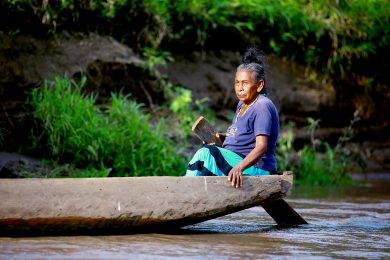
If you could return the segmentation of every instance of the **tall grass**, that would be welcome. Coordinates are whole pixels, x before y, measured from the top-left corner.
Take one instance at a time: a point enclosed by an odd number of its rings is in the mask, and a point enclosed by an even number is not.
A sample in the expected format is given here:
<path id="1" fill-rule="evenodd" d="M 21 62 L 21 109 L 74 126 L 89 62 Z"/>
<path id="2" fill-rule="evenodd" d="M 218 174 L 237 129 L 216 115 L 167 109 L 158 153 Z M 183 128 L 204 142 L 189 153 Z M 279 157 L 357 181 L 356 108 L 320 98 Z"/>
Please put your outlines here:
<path id="1" fill-rule="evenodd" d="M 173 142 L 167 137 L 167 127 L 159 122 L 152 126 L 149 122 L 149 117 L 143 113 L 138 104 L 121 95 L 113 94 L 109 105 L 100 108 L 95 104 L 96 98 L 92 95 L 86 95 L 81 91 L 85 81 L 84 76 L 79 84 L 66 77 L 56 77 L 53 83 L 46 81 L 42 89 L 35 89 L 32 94 L 31 103 L 35 109 L 34 116 L 42 125 L 42 131 L 34 134 L 34 149 L 44 151 L 47 158 L 58 162 L 72 163 L 76 167 L 88 169 L 90 173 L 97 173 L 105 172 L 113 176 L 177 175 L 183 175 L 184 159 L 177 155 Z"/>

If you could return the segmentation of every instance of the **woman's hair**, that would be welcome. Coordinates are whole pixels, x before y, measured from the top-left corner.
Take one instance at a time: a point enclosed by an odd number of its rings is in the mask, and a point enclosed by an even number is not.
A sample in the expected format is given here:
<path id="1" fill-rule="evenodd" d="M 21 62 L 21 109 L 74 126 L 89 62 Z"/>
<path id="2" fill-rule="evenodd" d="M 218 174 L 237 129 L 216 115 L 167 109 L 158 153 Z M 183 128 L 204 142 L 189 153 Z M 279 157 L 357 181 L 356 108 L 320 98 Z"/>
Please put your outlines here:
<path id="1" fill-rule="evenodd" d="M 249 46 L 244 54 L 243 53 L 242 60 L 242 64 L 241 64 L 237 67 L 237 71 L 243 70 L 247 70 L 252 72 L 253 79 L 257 82 L 259 82 L 259 80 L 264 80 L 264 86 L 260 93 L 260 94 L 264 94 L 266 95 L 268 94 L 267 87 L 267 82 L 266 78 L 267 78 L 265 70 L 265 55 L 257 46 L 253 45 L 254 46 Z"/>

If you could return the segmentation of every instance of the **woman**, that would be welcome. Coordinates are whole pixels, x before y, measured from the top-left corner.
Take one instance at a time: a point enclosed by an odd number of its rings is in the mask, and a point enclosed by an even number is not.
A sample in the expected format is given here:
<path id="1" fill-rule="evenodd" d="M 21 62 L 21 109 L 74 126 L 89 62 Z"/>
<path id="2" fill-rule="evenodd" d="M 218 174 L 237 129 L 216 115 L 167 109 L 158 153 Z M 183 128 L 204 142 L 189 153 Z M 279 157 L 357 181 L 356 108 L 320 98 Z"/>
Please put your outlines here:
<path id="1" fill-rule="evenodd" d="M 217 134 L 218 138 L 225 139 L 221 148 L 213 145 L 205 145 L 200 149 L 196 153 L 188 165 L 186 176 L 205 176 L 210 175 L 227 176 L 232 185 L 237 188 L 243 185 L 243 175 L 250 175 L 254 176 L 263 175 L 267 175 L 276 173 L 276 145 L 279 132 L 279 119 L 277 109 L 271 100 L 267 97 L 266 78 L 262 53 L 258 48 L 253 46 L 248 48 L 242 58 L 242 64 L 238 66 L 236 73 L 234 86 L 236 95 L 239 100 L 235 116 L 231 125 L 225 134 Z"/>

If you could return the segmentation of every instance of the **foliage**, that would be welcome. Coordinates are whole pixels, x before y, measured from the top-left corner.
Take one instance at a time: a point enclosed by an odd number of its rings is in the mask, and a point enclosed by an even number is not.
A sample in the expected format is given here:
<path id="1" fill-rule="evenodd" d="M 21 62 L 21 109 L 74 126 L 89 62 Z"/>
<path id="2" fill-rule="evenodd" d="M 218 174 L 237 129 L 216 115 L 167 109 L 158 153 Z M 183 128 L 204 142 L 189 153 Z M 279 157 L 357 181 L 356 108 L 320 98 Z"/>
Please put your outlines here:
<path id="1" fill-rule="evenodd" d="M 170 91 L 165 91 L 170 94 L 168 98 L 169 108 L 171 111 L 171 116 L 175 121 L 170 123 L 176 126 L 178 136 L 180 140 L 186 143 L 188 138 L 192 132 L 192 125 L 195 121 L 201 115 L 207 118 L 211 123 L 215 123 L 215 114 L 207 105 L 208 99 L 210 98 L 206 97 L 202 99 L 193 100 L 192 95 L 192 91 L 179 86 L 175 86 L 168 82 L 167 86 Z"/>
<path id="2" fill-rule="evenodd" d="M 320 119 L 316 120 L 310 117 L 308 118 L 307 119 L 308 123 L 307 127 L 306 127 L 310 134 L 310 139 L 312 146 L 312 147 L 315 151 L 317 145 L 321 142 L 315 138 L 315 131 L 320 125 L 319 126 Z"/>
<path id="3" fill-rule="evenodd" d="M 277 148 L 277 155 L 276 153 L 277 164 L 278 168 L 283 170 L 289 170 L 294 171 L 296 164 L 297 163 L 293 163 L 292 155 L 293 156 L 294 154 L 294 149 L 293 145 L 294 137 L 291 124 L 284 126 L 285 131 L 280 134 L 278 139 Z"/>
<path id="4" fill-rule="evenodd" d="M 208 102 L 208 97 L 198 100 L 193 100 L 192 95 L 192 91 L 179 86 L 174 85 L 166 79 L 166 76 L 161 74 L 157 67 L 165 67 L 168 61 L 172 61 L 173 59 L 170 53 L 156 49 L 144 48 L 144 55 L 146 58 L 146 69 L 159 80 L 160 84 L 163 88 L 166 101 L 166 106 L 170 109 L 169 123 L 172 127 L 176 139 L 180 142 L 185 143 L 191 132 L 191 127 L 194 121 L 199 117 L 199 113 L 213 122 L 214 120 L 214 113 L 204 104 Z"/>
<path id="5" fill-rule="evenodd" d="M 365 159 L 364 155 L 352 146 L 348 146 L 348 141 L 350 141 L 354 135 L 353 126 L 359 120 L 358 113 L 355 113 L 350 125 L 346 127 L 343 134 L 339 139 L 336 145 L 333 147 L 327 142 L 319 140 L 315 138 L 315 130 L 320 128 L 319 121 L 312 118 L 308 118 L 308 124 L 307 129 L 310 136 L 311 145 L 306 145 L 301 149 L 295 152 L 293 144 L 294 138 L 292 129 L 292 125 L 287 125 L 284 132 L 280 136 L 278 141 L 277 160 L 279 169 L 288 170 L 295 172 L 297 178 L 297 182 L 301 184 L 322 185 L 347 184 L 351 182 L 350 176 L 347 175 L 347 169 L 357 163 L 363 170 L 365 166 Z"/>
<path id="6" fill-rule="evenodd" d="M 96 106 L 94 95 L 84 95 L 81 90 L 86 80 L 84 76 L 79 84 L 66 77 L 57 77 L 54 82 L 46 82 L 42 88 L 34 90 L 32 94 L 31 103 L 35 109 L 34 117 L 42 123 L 43 131 L 34 133 L 34 148 L 43 151 L 47 151 L 46 157 L 55 161 L 73 163 L 75 167 L 86 168 L 88 175 L 111 176 L 171 175 L 181 175 L 184 168 L 183 159 L 176 154 L 172 141 L 165 136 L 166 128 L 161 121 L 154 125 L 150 125 L 148 116 L 143 114 L 139 105 L 130 101 L 122 95 L 112 94 L 111 103 L 101 109 Z"/>
<path id="7" fill-rule="evenodd" d="M 158 73 L 156 70 L 156 66 L 164 66 L 166 65 L 168 61 L 173 61 L 173 60 L 170 53 L 166 51 L 162 51 L 157 49 L 145 48 L 143 50 L 143 55 L 146 59 L 146 64 L 145 66 L 148 71 L 154 73 L 154 74 Z"/>
<path id="8" fill-rule="evenodd" d="M 192 111 L 191 107 L 192 99 L 192 94 L 190 90 L 179 87 L 175 87 L 174 93 L 174 97 L 171 100 L 169 106 L 170 110 L 178 117 L 179 121 L 180 129 L 185 133 L 190 133 L 191 129 L 191 125 L 195 120 L 196 119 L 193 112 Z"/>
<path id="9" fill-rule="evenodd" d="M 321 0 L 317 1 L 291 0 L 272 1 L 268 0 L 145 0 L 79 1 L 71 0 L 41 1 L 19 0 L 4 0 L 1 16 L 5 18 L 3 28 L 10 33 L 21 32 L 31 27 L 38 28 L 44 26 L 50 33 L 63 29 L 83 29 L 82 25 L 87 24 L 89 28 L 112 34 L 140 50 L 146 47 L 154 50 L 171 43 L 203 48 L 217 41 L 220 45 L 239 36 L 241 44 L 255 43 L 260 43 L 267 52 L 272 52 L 280 56 L 287 56 L 319 70 L 329 77 L 333 75 L 343 76 L 350 71 L 363 75 L 372 81 L 380 80 L 381 74 L 389 68 L 384 58 L 388 51 L 390 32 L 389 22 L 390 5 L 388 0 L 347 1 Z M 230 44 L 240 44 L 236 41 L 229 41 Z M 361 66 L 368 63 L 373 66 Z"/>
<path id="10" fill-rule="evenodd" d="M 298 183 L 303 184 L 325 185 L 334 184 L 345 184 L 350 182 L 350 177 L 346 173 L 346 169 L 348 161 L 338 158 L 338 152 L 336 149 L 332 149 L 328 143 L 324 142 L 323 145 L 325 149 L 322 153 L 308 146 L 304 146 L 304 148 L 299 151 L 300 163 L 298 171 Z"/>

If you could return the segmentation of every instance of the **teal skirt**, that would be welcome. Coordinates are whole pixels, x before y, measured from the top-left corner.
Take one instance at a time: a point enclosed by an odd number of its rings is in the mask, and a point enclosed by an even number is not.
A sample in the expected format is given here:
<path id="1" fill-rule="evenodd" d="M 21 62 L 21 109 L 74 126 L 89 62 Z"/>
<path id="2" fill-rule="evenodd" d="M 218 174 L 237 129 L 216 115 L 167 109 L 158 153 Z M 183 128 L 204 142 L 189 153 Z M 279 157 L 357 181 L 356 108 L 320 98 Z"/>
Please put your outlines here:
<path id="1" fill-rule="evenodd" d="M 191 161 L 189 162 L 186 173 L 186 176 L 227 176 L 231 169 L 244 159 L 245 156 L 226 149 L 211 145 L 205 145 L 197 151 Z M 271 173 L 262 169 L 252 166 L 244 170 L 243 174 L 253 176 L 269 175 Z"/>

